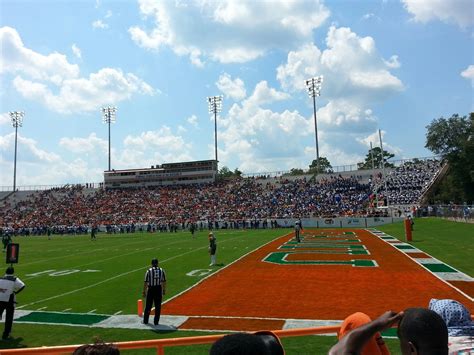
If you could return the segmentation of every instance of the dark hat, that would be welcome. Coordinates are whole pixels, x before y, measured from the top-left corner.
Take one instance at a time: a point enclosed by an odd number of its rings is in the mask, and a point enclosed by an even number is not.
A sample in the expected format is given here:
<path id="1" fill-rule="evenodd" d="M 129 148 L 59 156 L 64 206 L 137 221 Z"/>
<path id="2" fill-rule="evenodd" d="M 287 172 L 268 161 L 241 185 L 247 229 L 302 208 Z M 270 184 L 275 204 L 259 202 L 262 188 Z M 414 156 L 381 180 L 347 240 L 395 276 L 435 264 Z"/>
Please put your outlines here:
<path id="1" fill-rule="evenodd" d="M 6 274 L 9 275 L 13 275 L 14 273 L 14 268 L 11 266 L 6 269 Z"/>
<path id="2" fill-rule="evenodd" d="M 159 259 L 156 258 L 152 259 L 151 263 L 153 266 L 157 266 L 158 264 L 158 260 Z"/>

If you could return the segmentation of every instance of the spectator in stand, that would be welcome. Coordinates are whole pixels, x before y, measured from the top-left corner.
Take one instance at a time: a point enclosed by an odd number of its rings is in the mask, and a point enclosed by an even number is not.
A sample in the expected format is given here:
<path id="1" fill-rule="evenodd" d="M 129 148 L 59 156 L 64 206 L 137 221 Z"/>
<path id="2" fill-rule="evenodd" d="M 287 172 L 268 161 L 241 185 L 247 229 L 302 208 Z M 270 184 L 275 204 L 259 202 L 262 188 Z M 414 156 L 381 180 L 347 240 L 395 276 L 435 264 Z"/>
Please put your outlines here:
<path id="1" fill-rule="evenodd" d="M 373 321 L 364 324 L 352 330 L 330 349 L 329 354 L 333 355 L 360 354 L 365 345 L 379 332 L 389 328 L 399 322 L 397 334 L 400 342 L 400 347 L 402 355 L 448 355 L 448 333 L 446 325 L 442 319 L 436 312 L 422 308 L 410 308 L 400 313 L 389 311 Z"/>
<path id="2" fill-rule="evenodd" d="M 370 204 L 374 202 L 376 196 L 372 190 L 383 190 L 377 179 L 371 184 L 361 184 L 356 176 L 348 177 L 333 175 L 317 181 L 303 178 L 289 179 L 282 177 L 278 179 L 239 179 L 208 184 L 179 185 L 132 189 L 85 189 L 81 186 L 75 185 L 34 193 L 27 199 L 16 202 L 7 201 L 0 210 L 0 227 L 14 235 L 46 235 L 50 227 L 53 234 L 85 234 L 93 225 L 106 225 L 109 233 L 132 231 L 134 227 L 150 225 L 150 232 L 154 229 L 161 232 L 176 231 L 176 226 L 181 226 L 188 221 L 209 221 L 209 228 L 225 226 L 243 227 L 249 221 L 253 221 L 254 229 L 260 225 L 255 222 L 267 219 L 274 220 L 278 218 L 287 219 L 313 217 L 333 218 L 340 216 L 378 216 L 382 214 L 379 210 L 371 211 Z M 416 200 L 425 182 L 431 181 L 439 166 L 439 162 L 406 163 L 397 171 L 390 173 L 389 200 L 392 206 L 400 196 L 400 202 Z"/>
<path id="3" fill-rule="evenodd" d="M 212 346 L 209 352 L 210 355 L 284 355 L 285 353 L 284 349 L 277 335 L 272 332 L 266 331 L 261 331 L 253 334 L 247 333 L 236 333 L 227 335 L 216 341 Z"/>
<path id="4" fill-rule="evenodd" d="M 102 342 L 99 340 L 92 345 L 88 344 L 78 347 L 73 353 L 73 355 L 119 355 L 120 353 L 119 349 L 112 344 L 107 344 Z"/>
<path id="5" fill-rule="evenodd" d="M 447 326 L 449 339 L 448 341 L 450 354 L 474 354 L 474 321 L 472 321 L 470 312 L 465 306 L 457 301 L 449 299 L 444 299 L 440 300 L 436 299 L 432 299 L 429 303 L 429 309 L 439 314 Z"/>
<path id="6" fill-rule="evenodd" d="M 363 346 L 360 352 L 361 355 L 386 355 L 390 354 L 390 353 L 379 331 L 377 331 L 373 336 L 369 338 Z M 349 333 L 353 330 L 371 322 L 370 317 L 365 314 L 360 312 L 356 312 L 345 319 L 338 333 L 338 339 L 340 340 Z"/>

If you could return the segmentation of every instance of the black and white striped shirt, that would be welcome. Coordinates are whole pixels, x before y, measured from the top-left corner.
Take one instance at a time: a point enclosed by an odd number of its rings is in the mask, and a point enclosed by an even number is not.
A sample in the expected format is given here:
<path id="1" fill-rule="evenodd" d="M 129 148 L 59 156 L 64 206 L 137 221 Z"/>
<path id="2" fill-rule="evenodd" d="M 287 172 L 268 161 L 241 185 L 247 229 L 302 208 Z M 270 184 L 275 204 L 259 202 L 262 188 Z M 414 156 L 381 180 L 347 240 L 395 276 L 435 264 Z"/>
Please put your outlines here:
<path id="1" fill-rule="evenodd" d="M 162 268 L 156 267 L 152 267 L 147 270 L 147 271 L 145 275 L 145 281 L 149 287 L 157 286 L 162 285 L 165 281 L 166 283 L 166 277 L 165 272 Z"/>

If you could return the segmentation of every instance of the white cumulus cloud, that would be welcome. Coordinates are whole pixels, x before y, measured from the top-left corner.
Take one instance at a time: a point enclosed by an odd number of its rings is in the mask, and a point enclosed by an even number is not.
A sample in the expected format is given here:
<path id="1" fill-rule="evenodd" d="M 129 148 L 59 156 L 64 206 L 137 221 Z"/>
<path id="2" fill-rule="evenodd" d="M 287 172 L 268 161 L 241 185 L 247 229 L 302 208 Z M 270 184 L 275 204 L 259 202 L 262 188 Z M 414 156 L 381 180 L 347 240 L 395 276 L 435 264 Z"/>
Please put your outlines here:
<path id="1" fill-rule="evenodd" d="M 140 12 L 146 18 L 151 18 L 155 26 L 149 31 L 143 30 L 144 25 L 130 27 L 129 32 L 133 41 L 143 48 L 156 50 L 163 46 L 171 47 L 173 51 L 179 55 L 189 55 L 193 64 L 200 66 L 204 63 L 201 58 L 205 56 L 219 62 L 226 63 L 246 62 L 262 56 L 272 49 L 283 49 L 292 48 L 309 40 L 313 30 L 319 27 L 330 15 L 329 10 L 318 0 L 304 0 L 298 1 L 276 0 L 270 1 L 236 0 L 209 1 L 193 0 L 183 2 L 139 0 Z"/>
<path id="2" fill-rule="evenodd" d="M 470 79 L 471 81 L 472 86 L 474 86 L 474 65 L 469 65 L 465 70 L 461 72 L 461 76 L 467 79 Z"/>
<path id="3" fill-rule="evenodd" d="M 454 0 L 450 1 L 442 0 L 402 0 L 405 8 L 409 13 L 413 15 L 413 19 L 418 22 L 425 23 L 434 20 L 439 20 L 443 22 L 455 24 L 463 28 L 474 25 L 474 9 L 472 0 Z"/>
<path id="4" fill-rule="evenodd" d="M 109 27 L 108 24 L 104 23 L 101 19 L 97 20 L 92 23 L 92 27 L 95 29 L 107 29 Z"/>
<path id="5" fill-rule="evenodd" d="M 81 59 L 82 57 L 82 53 L 80 48 L 75 44 L 73 44 L 71 48 L 73 52 L 73 53 L 77 58 Z"/>
<path id="6" fill-rule="evenodd" d="M 25 47 L 19 35 L 15 29 L 3 26 L 0 30 L 0 38 L 3 47 L 0 56 L 1 60 L 0 73 L 10 74 L 14 76 L 13 81 L 14 88 L 25 98 L 39 102 L 54 111 L 61 113 L 74 113 L 97 110 L 103 104 L 116 104 L 124 100 L 130 99 L 133 94 L 153 95 L 155 91 L 150 85 L 131 73 L 125 73 L 119 68 L 103 68 L 87 77 L 81 77 L 78 65 L 69 63 L 65 55 L 57 53 L 43 55 Z"/>
<path id="7" fill-rule="evenodd" d="M 196 128 L 198 127 L 198 120 L 197 116 L 193 114 L 194 115 L 192 115 L 186 119 L 188 123 Z"/>
<path id="8" fill-rule="evenodd" d="M 239 104 L 233 104 L 227 115 L 218 118 L 219 158 L 224 165 L 229 165 L 230 160 L 237 160 L 239 168 L 248 172 L 272 171 L 289 169 L 298 165 L 297 161 L 305 154 L 304 147 L 300 142 L 300 138 L 312 134 L 312 118 L 306 119 L 296 111 L 285 110 L 281 112 L 275 112 L 261 106 L 286 99 L 287 95 L 269 87 L 267 82 L 263 81 L 257 84 L 252 94 Z"/>
<path id="9" fill-rule="evenodd" d="M 0 125 L 5 125 L 11 122 L 11 117 L 10 119 L 9 113 L 1 113 L 0 116 Z"/>
<path id="10" fill-rule="evenodd" d="M 88 137 L 84 138 L 80 137 L 71 137 L 73 138 L 65 137 L 61 138 L 59 144 L 62 147 L 74 153 L 93 153 L 99 150 L 103 152 L 107 152 L 108 146 L 108 142 L 105 140 L 97 137 L 96 133 L 91 133 Z"/>
<path id="11" fill-rule="evenodd" d="M 2 50 L 0 54 L 1 63 L 0 68 L 0 73 L 24 74 L 36 80 L 49 81 L 59 85 L 63 80 L 77 78 L 79 75 L 79 69 L 78 65 L 69 63 L 65 55 L 55 52 L 48 55 L 43 55 L 25 47 L 18 33 L 14 28 L 8 27 L 2 27 L 0 30 L 0 41 L 2 44 Z"/>
<path id="12" fill-rule="evenodd" d="M 231 98 L 234 100 L 241 100 L 246 97 L 246 91 L 244 82 L 239 78 L 232 79 L 230 75 L 226 73 L 219 76 L 219 80 L 215 83 L 219 90 L 225 94 L 227 98 Z"/>

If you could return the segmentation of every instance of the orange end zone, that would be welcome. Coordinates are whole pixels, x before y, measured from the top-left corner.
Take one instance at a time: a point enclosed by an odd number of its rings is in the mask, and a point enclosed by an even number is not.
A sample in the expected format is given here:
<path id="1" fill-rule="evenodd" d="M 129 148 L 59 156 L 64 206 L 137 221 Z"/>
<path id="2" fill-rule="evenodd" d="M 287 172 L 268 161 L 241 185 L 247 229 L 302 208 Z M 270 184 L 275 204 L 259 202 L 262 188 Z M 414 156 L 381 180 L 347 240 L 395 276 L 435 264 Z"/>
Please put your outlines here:
<path id="1" fill-rule="evenodd" d="M 216 330 L 243 331 L 254 331 L 267 330 L 282 329 L 284 324 L 284 320 L 249 319 L 241 318 L 217 318 L 202 317 L 198 318 L 190 318 L 178 328 L 182 330 L 189 329 Z"/>
<path id="2" fill-rule="evenodd" d="M 474 282 L 460 281 L 449 281 L 450 284 L 459 289 L 468 295 L 469 295 L 472 297 L 474 297 Z M 471 314 L 474 313 L 471 309 Z"/>
<path id="3" fill-rule="evenodd" d="M 459 300 L 474 314 L 474 302 L 447 283 L 444 282 L 418 264 L 408 256 L 397 250 L 394 245 L 387 243 L 365 230 L 338 229 L 337 231 L 331 230 L 305 231 L 323 235 L 328 232 L 340 234 L 345 231 L 353 231 L 371 254 L 367 255 L 321 254 L 319 260 L 324 261 L 346 261 L 349 265 L 333 265 L 277 264 L 261 261 L 272 252 L 286 253 L 296 251 L 292 249 L 278 249 L 285 243 L 292 239 L 292 235 L 281 237 L 260 248 L 179 296 L 164 304 L 162 313 L 169 315 L 250 317 L 288 319 L 331 320 L 342 320 L 348 315 L 357 311 L 365 312 L 371 317 L 376 317 L 387 310 L 399 311 L 411 307 L 427 307 L 431 298 L 441 299 L 446 298 Z M 376 262 L 377 267 L 351 266 L 351 260 L 372 260 Z M 290 261 L 297 256 L 301 260 L 319 258 L 315 253 L 306 257 L 304 253 L 297 255 L 287 255 L 286 260 Z M 467 283 L 459 289 L 472 289 L 472 283 Z M 430 257 L 426 253 L 421 253 L 421 257 Z M 215 317 L 208 322 L 216 322 Z"/>

